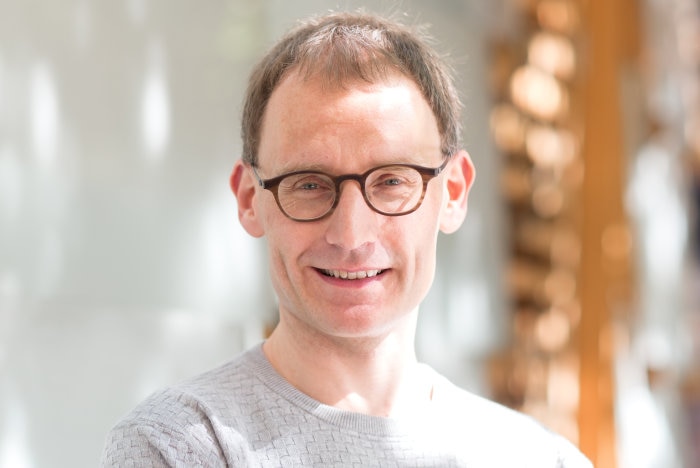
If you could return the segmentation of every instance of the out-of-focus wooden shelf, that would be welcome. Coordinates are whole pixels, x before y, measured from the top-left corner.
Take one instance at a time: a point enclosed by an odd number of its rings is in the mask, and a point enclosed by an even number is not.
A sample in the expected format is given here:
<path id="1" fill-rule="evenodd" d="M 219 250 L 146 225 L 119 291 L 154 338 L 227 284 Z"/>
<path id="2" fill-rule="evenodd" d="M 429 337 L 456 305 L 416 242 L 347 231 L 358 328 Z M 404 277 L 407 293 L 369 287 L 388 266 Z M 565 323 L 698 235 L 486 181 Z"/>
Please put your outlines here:
<path id="1" fill-rule="evenodd" d="M 632 269 L 630 256 L 611 256 L 603 241 L 612 231 L 623 232 L 628 227 L 623 204 L 626 175 L 627 150 L 625 146 L 622 101 L 622 74 L 624 69 L 637 60 L 639 51 L 640 11 L 638 0 L 578 0 L 584 44 L 582 61 L 584 65 L 576 99 L 581 108 L 583 135 L 582 153 L 585 173 L 581 193 L 581 230 L 582 250 L 579 282 L 582 314 L 578 335 L 580 368 L 579 446 L 598 468 L 616 467 L 613 366 L 614 354 L 613 330 L 615 314 L 631 300 Z"/>

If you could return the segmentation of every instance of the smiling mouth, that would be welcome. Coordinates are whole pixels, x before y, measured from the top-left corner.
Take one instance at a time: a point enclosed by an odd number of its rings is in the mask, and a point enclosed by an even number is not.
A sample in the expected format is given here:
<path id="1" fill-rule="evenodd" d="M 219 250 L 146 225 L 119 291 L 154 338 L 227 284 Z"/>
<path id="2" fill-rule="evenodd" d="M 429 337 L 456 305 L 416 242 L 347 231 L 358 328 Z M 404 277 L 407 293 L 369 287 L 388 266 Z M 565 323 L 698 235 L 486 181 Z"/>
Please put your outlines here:
<path id="1" fill-rule="evenodd" d="M 375 277 L 380 274 L 386 270 L 378 270 L 378 269 L 362 271 L 357 271 L 349 272 L 351 271 L 338 270 L 322 269 L 318 271 L 320 271 L 325 275 L 331 277 L 342 279 L 350 280 L 363 279 Z"/>

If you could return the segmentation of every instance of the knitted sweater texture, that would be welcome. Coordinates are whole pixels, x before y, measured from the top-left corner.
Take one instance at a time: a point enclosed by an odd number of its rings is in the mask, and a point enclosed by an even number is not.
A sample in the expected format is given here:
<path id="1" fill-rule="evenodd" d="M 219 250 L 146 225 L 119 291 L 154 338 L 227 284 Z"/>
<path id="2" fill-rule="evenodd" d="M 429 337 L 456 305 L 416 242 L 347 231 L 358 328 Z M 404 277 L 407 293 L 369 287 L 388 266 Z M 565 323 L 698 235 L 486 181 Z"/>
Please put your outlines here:
<path id="1" fill-rule="evenodd" d="M 322 404 L 297 390 L 275 371 L 263 353 L 261 346 L 256 346 L 228 363 L 188 381 L 153 394 L 114 427 L 108 436 L 102 459 L 102 466 L 137 467 L 225 467 L 447 467 L 592 468 L 590 462 L 569 442 L 549 431 L 530 418 L 458 388 L 427 366 L 422 365 L 422 375 L 433 384 L 433 399 L 402 419 L 371 416 L 342 410 Z"/>

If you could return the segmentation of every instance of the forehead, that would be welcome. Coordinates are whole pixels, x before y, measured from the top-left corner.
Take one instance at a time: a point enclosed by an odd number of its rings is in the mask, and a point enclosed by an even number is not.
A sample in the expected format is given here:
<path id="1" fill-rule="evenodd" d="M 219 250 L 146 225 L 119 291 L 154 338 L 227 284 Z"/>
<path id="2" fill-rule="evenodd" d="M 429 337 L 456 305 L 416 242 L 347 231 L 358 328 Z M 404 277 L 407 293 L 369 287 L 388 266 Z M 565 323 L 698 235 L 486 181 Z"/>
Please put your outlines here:
<path id="1" fill-rule="evenodd" d="M 334 86 L 318 77 L 306 78 L 294 72 L 284 78 L 272 94 L 263 118 L 259 151 L 259 164 L 271 163 L 280 168 L 293 168 L 316 165 L 321 167 L 340 163 L 374 164 L 388 162 L 429 162 L 420 158 L 435 152 L 439 154 L 440 138 L 436 117 L 415 83 L 404 75 L 394 74 L 374 83 L 357 80 Z"/>

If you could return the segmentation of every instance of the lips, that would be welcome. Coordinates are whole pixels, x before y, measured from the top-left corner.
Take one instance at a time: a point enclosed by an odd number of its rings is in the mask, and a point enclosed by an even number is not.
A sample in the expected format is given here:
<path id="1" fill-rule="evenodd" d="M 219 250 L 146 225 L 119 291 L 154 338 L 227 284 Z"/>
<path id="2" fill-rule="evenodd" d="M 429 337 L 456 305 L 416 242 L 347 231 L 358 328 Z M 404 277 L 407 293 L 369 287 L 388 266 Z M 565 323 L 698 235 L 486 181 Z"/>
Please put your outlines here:
<path id="1" fill-rule="evenodd" d="M 384 270 L 377 269 L 356 271 L 335 270 L 327 269 L 323 269 L 319 271 L 321 271 L 324 275 L 336 278 L 343 279 L 351 280 L 371 278 L 381 274 Z"/>

